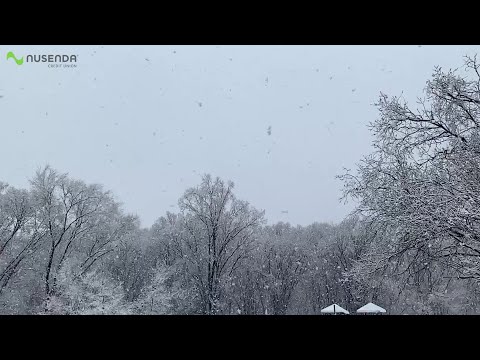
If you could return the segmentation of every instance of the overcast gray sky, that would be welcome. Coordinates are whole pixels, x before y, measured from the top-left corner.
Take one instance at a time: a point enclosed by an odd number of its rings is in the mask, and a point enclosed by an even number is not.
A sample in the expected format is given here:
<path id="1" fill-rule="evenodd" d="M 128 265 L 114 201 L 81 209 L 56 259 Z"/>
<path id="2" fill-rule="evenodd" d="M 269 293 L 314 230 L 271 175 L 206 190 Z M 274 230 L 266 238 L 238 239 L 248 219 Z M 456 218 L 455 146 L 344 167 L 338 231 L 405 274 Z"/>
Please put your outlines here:
<path id="1" fill-rule="evenodd" d="M 447 68 L 461 66 L 463 56 L 480 52 L 480 46 L 223 46 L 0 46 L 0 180 L 17 187 L 25 187 L 37 168 L 46 164 L 87 182 L 101 183 L 123 203 L 126 211 L 140 215 L 143 226 L 149 226 L 167 211 L 178 211 L 177 201 L 187 187 L 199 184 L 203 172 L 236 182 L 236 196 L 265 211 L 269 222 L 283 221 L 304 225 L 317 221 L 338 222 L 353 209 L 340 202 L 342 183 L 334 177 L 345 167 L 353 168 L 360 158 L 371 151 L 371 138 L 366 125 L 378 115 L 373 105 L 380 92 L 398 96 L 403 90 L 405 98 L 414 100 L 421 92 L 435 65 Z M 42 63 L 17 65 L 6 57 L 7 51 L 13 51 L 17 57 L 28 54 L 78 54 L 77 68 L 53 69 Z"/>

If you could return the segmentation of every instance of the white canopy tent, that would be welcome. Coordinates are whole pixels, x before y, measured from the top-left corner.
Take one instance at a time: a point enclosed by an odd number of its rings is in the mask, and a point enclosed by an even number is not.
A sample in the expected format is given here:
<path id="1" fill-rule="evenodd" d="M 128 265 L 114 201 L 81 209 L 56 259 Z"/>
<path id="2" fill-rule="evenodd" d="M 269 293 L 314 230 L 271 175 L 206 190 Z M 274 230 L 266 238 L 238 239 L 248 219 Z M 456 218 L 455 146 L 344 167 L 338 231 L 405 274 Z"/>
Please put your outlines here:
<path id="1" fill-rule="evenodd" d="M 349 314 L 349 312 L 338 305 L 337 304 L 333 304 L 321 310 L 321 313 L 328 314 Z"/>
<path id="2" fill-rule="evenodd" d="M 382 313 L 386 313 L 386 310 L 381 307 L 370 302 L 370 303 L 367 304 L 363 306 L 357 310 L 357 313 L 365 313 L 363 314 L 370 313 L 377 313 L 375 314 Z"/>

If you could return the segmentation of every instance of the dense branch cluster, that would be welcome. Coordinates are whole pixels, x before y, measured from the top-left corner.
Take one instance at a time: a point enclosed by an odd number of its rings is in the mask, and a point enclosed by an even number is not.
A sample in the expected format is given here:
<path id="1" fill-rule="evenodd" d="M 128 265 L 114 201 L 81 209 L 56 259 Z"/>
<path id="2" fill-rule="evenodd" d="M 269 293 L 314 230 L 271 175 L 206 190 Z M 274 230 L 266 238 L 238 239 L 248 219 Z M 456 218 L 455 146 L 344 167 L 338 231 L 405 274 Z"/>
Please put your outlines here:
<path id="1" fill-rule="evenodd" d="M 424 99 L 418 101 L 419 109 L 413 110 L 398 98 L 382 95 L 378 104 L 381 116 L 370 126 L 375 135 L 375 152 L 364 158 L 358 167 L 356 174 L 348 172 L 341 177 L 345 182 L 345 195 L 359 201 L 358 209 L 378 230 L 375 242 L 368 255 L 357 264 L 355 276 L 364 278 L 365 274 L 378 274 L 387 271 L 405 285 L 415 285 L 422 293 L 434 298 L 440 289 L 447 291 L 452 279 L 472 279 L 471 285 L 464 281 L 462 286 L 474 286 L 480 279 L 480 87 L 479 66 L 475 58 L 467 58 L 463 69 L 445 72 L 436 67 L 431 80 L 427 82 Z"/>

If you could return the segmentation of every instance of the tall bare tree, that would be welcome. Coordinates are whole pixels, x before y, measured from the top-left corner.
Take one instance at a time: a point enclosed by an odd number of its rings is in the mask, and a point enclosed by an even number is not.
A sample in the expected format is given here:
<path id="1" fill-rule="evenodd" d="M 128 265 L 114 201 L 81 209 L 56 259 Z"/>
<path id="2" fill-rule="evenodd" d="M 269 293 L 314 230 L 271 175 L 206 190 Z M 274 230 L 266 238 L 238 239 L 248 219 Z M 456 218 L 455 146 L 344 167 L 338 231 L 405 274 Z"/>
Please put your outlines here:
<path id="1" fill-rule="evenodd" d="M 184 215 L 184 224 L 187 231 L 186 242 L 187 252 L 185 256 L 190 265 L 195 283 L 202 299 L 205 314 L 215 314 L 218 310 L 218 304 L 222 281 L 225 276 L 231 276 L 247 257 L 251 250 L 251 246 L 254 240 L 256 230 L 263 220 L 264 211 L 258 211 L 250 206 L 247 202 L 236 199 L 232 191 L 234 186 L 232 182 L 225 183 L 219 178 L 214 179 L 209 175 L 205 175 L 200 186 L 188 189 L 179 201 L 179 205 Z"/>
<path id="2" fill-rule="evenodd" d="M 112 210 L 112 201 L 108 192 L 103 191 L 100 185 L 87 185 L 81 181 L 71 179 L 65 174 L 60 174 L 48 166 L 38 171 L 31 182 L 34 205 L 40 211 L 43 224 L 46 228 L 49 243 L 44 282 L 47 296 L 51 295 L 55 289 L 56 275 L 64 262 L 77 246 L 93 237 L 93 243 L 88 252 L 86 262 L 82 265 L 87 268 L 106 251 L 104 247 L 115 238 L 115 233 L 100 235 L 96 228 L 99 224 L 99 219 L 108 215 Z"/>

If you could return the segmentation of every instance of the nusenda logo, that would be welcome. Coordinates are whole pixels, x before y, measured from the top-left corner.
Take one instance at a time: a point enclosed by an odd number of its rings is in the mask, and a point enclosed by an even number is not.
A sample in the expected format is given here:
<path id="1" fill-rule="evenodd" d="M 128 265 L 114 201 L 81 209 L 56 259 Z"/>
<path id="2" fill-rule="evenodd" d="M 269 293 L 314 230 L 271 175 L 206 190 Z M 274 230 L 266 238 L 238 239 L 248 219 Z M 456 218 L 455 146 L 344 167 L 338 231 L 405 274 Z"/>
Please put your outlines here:
<path id="1" fill-rule="evenodd" d="M 47 63 L 49 68 L 68 68 L 77 68 L 77 59 L 78 55 L 56 54 L 29 54 L 25 56 L 18 57 L 11 51 L 7 53 L 6 60 L 12 59 L 18 66 L 24 65 L 24 63 Z"/>

